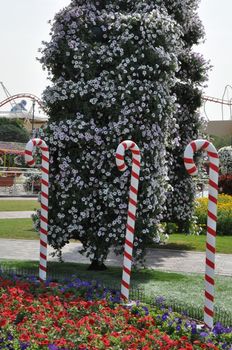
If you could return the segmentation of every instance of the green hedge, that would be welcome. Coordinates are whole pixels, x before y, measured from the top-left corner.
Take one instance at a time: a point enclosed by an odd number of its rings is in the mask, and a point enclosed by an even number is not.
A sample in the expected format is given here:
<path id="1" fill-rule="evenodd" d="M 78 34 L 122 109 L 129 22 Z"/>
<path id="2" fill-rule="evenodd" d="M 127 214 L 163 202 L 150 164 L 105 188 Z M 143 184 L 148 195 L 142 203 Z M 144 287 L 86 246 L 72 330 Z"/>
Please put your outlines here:
<path id="1" fill-rule="evenodd" d="M 0 118 L 0 139 L 1 141 L 18 142 L 26 142 L 29 140 L 30 136 L 28 132 L 24 127 L 22 121 L 15 119 Z"/>

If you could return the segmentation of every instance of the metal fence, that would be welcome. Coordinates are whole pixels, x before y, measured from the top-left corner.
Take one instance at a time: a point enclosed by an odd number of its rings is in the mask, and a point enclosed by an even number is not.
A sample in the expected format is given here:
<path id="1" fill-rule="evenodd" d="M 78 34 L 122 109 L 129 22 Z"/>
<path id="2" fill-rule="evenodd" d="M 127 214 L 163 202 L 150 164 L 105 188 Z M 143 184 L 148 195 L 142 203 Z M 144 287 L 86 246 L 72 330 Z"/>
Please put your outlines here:
<path id="1" fill-rule="evenodd" d="M 0 167 L 0 196 L 33 196 L 37 195 L 40 190 L 40 186 L 41 172 L 39 169 L 19 168 L 12 168 Z"/>
<path id="2" fill-rule="evenodd" d="M 180 301 L 179 299 L 171 298 L 168 296 L 161 296 L 153 294 L 146 294 L 144 289 L 135 287 L 131 287 L 130 292 L 130 299 L 142 302 L 152 306 L 158 305 L 166 308 L 170 308 L 175 311 L 195 320 L 203 323 L 203 305 L 201 306 L 197 305 L 193 302 L 186 303 L 185 301 Z M 38 279 L 38 269 L 30 268 L 23 268 L 7 267 L 0 264 L 0 275 L 6 276 L 22 276 L 20 277 L 36 276 Z M 232 313 L 220 307 L 216 306 L 215 307 L 214 323 L 219 322 L 226 327 L 231 327 L 232 323 Z M 75 276 L 66 274 L 59 273 L 58 274 L 56 270 L 49 267 L 48 272 L 47 278 L 51 281 L 60 282 L 70 279 L 70 280 Z M 105 288 L 112 290 L 116 290 L 120 291 L 120 285 L 117 283 L 112 283 L 109 285 L 104 279 L 97 281 L 99 285 Z M 77 277 L 82 280 L 91 282 L 96 279 L 94 274 L 87 277 L 84 271 L 78 271 Z"/>

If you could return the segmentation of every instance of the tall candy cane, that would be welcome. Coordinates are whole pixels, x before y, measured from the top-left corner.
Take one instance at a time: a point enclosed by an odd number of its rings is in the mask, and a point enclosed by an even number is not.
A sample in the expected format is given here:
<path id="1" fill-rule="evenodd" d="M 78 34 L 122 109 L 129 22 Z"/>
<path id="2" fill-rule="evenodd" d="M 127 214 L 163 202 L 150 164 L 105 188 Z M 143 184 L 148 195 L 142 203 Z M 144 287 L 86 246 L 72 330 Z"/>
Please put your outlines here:
<path id="1" fill-rule="evenodd" d="M 218 186 L 218 178 L 219 160 L 217 151 L 213 144 L 205 140 L 199 139 L 189 143 L 185 150 L 184 155 L 184 162 L 186 169 L 190 175 L 197 175 L 197 169 L 194 163 L 193 158 L 193 153 L 200 150 L 206 150 L 209 157 L 209 183 L 208 206 L 207 227 L 206 250 L 205 275 L 205 293 L 204 316 L 204 321 L 205 325 L 211 329 L 213 327 L 214 305 L 214 283 L 215 285 L 214 277 L 215 269 L 216 235 L 217 208 Z"/>
<path id="2" fill-rule="evenodd" d="M 139 180 L 140 166 L 140 151 L 138 147 L 134 142 L 128 140 L 120 143 L 116 151 L 116 163 L 120 171 L 123 171 L 127 169 L 124 159 L 125 151 L 130 149 L 132 152 L 132 164 L 131 181 L 129 195 L 129 201 L 127 222 L 126 229 L 126 233 L 124 251 L 123 269 L 121 285 L 121 298 L 128 300 L 129 298 L 130 279 L 131 271 L 132 259 L 134 236 L 134 231 L 136 214 L 137 198 Z"/>
<path id="3" fill-rule="evenodd" d="M 49 162 L 49 153 L 47 144 L 42 140 L 38 138 L 34 138 L 29 141 L 26 145 L 25 152 L 25 159 L 26 163 L 30 166 L 34 166 L 35 162 L 33 158 L 32 152 L 34 147 L 38 146 L 42 151 L 42 164 L 41 171 L 42 169 L 41 191 L 41 205 L 40 228 L 40 258 L 39 273 L 39 277 L 40 281 L 46 281 L 47 265 L 47 237 L 48 215 L 48 184 Z"/>

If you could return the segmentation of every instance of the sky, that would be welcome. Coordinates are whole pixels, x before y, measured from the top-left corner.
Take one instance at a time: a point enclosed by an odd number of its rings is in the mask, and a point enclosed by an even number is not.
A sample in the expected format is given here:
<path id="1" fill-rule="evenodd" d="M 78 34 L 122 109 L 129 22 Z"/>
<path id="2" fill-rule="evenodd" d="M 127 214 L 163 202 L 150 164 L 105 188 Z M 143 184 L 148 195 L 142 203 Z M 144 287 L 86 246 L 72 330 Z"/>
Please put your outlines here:
<path id="1" fill-rule="evenodd" d="M 39 97 L 41 97 L 42 92 L 49 83 L 40 63 L 35 59 L 39 56 L 38 49 L 42 47 L 41 42 L 49 40 L 50 25 L 48 23 L 60 9 L 69 4 L 71 0 L 0 0 L 1 5 L 0 20 L 0 40 L 1 44 L 0 67 L 0 82 L 3 82 L 11 95 L 23 92 L 34 94 Z M 202 0 L 199 10 L 199 14 L 205 28 L 206 36 L 206 41 L 194 49 L 203 54 L 213 67 L 209 74 L 208 86 L 204 90 L 204 94 L 213 97 L 222 98 L 224 91 L 226 85 L 232 85 L 232 44 L 232 32 L 230 24 L 232 9 L 232 0 Z M 205 110 L 209 119 L 221 119 L 222 115 L 221 110 L 221 106 L 214 103 L 207 102 L 205 106 Z M 224 109 L 224 118 L 229 119 L 229 110 L 228 107 Z M 228 89 L 230 93 L 225 95 L 226 100 L 232 98 L 232 89 Z M 4 99 L 5 95 L 0 85 L 0 101 Z"/>

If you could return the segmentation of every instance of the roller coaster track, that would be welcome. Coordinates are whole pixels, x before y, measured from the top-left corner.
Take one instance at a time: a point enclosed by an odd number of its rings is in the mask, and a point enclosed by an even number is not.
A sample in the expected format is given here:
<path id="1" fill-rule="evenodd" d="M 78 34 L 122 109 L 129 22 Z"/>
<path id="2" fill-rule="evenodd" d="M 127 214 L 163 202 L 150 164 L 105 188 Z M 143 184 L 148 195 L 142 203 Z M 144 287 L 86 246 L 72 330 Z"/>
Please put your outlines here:
<path id="1" fill-rule="evenodd" d="M 2 101 L 0 101 L 0 107 L 4 106 L 6 104 L 19 98 L 28 98 L 32 100 L 33 101 L 37 102 L 40 107 L 44 112 L 45 110 L 45 106 L 41 100 L 36 96 L 32 94 L 28 93 L 19 93 L 8 97 Z M 204 95 L 203 94 L 202 99 L 204 102 L 210 102 L 217 103 L 223 105 L 232 106 L 232 98 L 231 100 L 227 100 Z"/>
<path id="2" fill-rule="evenodd" d="M 32 94 L 28 93 L 19 93 L 8 97 L 2 101 L 0 103 L 0 107 L 4 106 L 6 104 L 16 99 L 21 98 L 28 98 L 32 100 L 33 101 L 37 102 L 40 107 L 43 111 L 45 111 L 45 107 L 42 101 L 36 96 Z"/>
<path id="3" fill-rule="evenodd" d="M 44 109 L 44 106 L 41 100 L 36 96 L 32 94 L 28 93 L 21 93 L 14 95 L 10 96 L 2 101 L 0 103 L 0 107 L 1 107 L 7 103 L 18 98 L 29 98 L 32 100 L 34 100 L 39 104 L 42 109 Z M 207 101 L 221 104 L 228 105 L 232 105 L 232 100 L 226 100 L 209 96 L 207 96 L 203 95 L 202 98 L 205 101 Z"/>
<path id="4" fill-rule="evenodd" d="M 203 95 L 205 96 L 202 96 L 202 98 L 205 102 L 209 101 L 210 102 L 219 103 L 217 104 L 232 106 L 232 100 L 226 100 L 218 98 L 207 96 Z"/>

